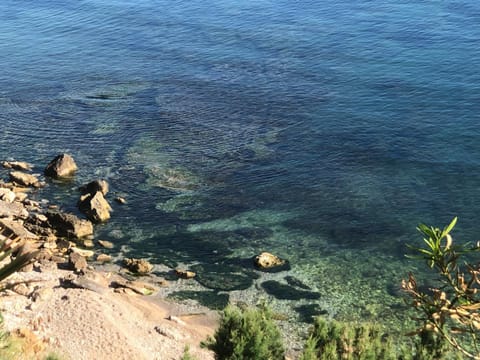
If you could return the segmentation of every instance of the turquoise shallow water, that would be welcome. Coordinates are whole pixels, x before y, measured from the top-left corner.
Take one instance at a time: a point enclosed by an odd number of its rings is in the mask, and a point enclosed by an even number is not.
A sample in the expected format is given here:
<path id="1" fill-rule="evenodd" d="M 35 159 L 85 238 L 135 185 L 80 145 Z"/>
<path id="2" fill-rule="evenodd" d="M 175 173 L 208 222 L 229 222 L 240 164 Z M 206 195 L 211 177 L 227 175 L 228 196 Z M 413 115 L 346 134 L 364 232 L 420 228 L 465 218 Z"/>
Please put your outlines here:
<path id="1" fill-rule="evenodd" d="M 66 209 L 75 211 L 76 186 L 99 176 L 109 180 L 113 192 L 128 198 L 127 206 L 115 206 L 112 220 L 96 229 L 96 237 L 116 241 L 123 255 L 149 257 L 153 262 L 194 266 L 203 274 L 202 283 L 217 291 L 248 288 L 246 298 L 268 298 L 288 308 L 314 304 L 333 315 L 353 313 L 376 318 L 398 313 L 397 287 L 401 277 L 415 265 L 404 261 L 405 243 L 419 241 L 414 228 L 419 221 L 442 225 L 458 214 L 460 220 L 456 233 L 459 239 L 477 240 L 480 172 L 480 149 L 478 119 L 480 112 L 480 48 L 479 5 L 476 1 L 424 2 L 367 1 L 279 2 L 261 1 L 191 1 L 187 2 L 88 0 L 67 4 L 52 0 L 42 2 L 5 0 L 0 3 L 0 149 L 2 157 L 31 161 L 39 171 L 59 152 L 70 152 L 81 168 L 73 184 L 52 184 L 38 196 L 52 197 Z M 269 274 L 259 279 L 247 259 L 265 249 L 290 260 L 291 270 L 282 274 Z M 227 273 L 235 275 L 231 287 L 220 286 Z"/>

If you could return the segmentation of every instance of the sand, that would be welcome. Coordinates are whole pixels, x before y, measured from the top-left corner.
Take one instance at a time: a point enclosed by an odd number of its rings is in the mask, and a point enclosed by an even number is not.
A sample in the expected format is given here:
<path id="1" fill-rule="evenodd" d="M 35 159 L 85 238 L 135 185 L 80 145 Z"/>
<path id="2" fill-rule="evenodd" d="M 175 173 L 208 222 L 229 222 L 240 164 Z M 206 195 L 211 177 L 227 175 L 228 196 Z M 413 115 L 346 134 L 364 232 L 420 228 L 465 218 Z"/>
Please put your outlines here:
<path id="1" fill-rule="evenodd" d="M 181 359 L 187 345 L 191 354 L 197 359 L 214 359 L 213 353 L 199 347 L 200 342 L 213 333 L 218 323 L 218 314 L 201 306 L 193 305 L 184 305 L 134 293 L 129 290 L 111 288 L 112 281 L 119 275 L 109 273 L 97 272 L 89 278 L 92 290 L 72 286 L 68 279 L 74 279 L 78 276 L 71 271 L 53 268 L 40 270 L 16 273 L 8 279 L 11 289 L 3 291 L 0 298 L 1 311 L 6 329 L 12 331 L 19 329 L 34 339 L 29 359 L 40 358 L 49 351 L 53 351 L 63 359 L 80 360 L 100 359 L 151 360 Z"/>

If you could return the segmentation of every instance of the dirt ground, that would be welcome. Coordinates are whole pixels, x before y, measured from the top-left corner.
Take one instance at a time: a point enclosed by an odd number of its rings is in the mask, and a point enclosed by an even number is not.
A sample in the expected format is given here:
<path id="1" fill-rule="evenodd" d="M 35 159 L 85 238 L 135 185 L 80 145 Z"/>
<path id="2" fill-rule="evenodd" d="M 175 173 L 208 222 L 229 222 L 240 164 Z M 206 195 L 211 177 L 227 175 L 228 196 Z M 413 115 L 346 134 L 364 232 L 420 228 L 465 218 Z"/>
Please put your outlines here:
<path id="1" fill-rule="evenodd" d="M 81 360 L 99 359 L 132 360 L 158 360 L 181 359 L 186 346 L 190 347 L 188 352 L 198 360 L 215 358 L 212 352 L 200 348 L 199 343 L 213 333 L 218 323 L 218 314 L 200 306 L 184 305 L 140 295 L 128 289 L 111 287 L 112 281 L 117 275 L 99 272 L 87 279 L 85 288 L 76 287 L 64 279 L 75 278 L 71 271 L 52 269 L 46 271 L 19 272 L 13 275 L 8 280 L 10 289 L 3 291 L 0 295 L 0 310 L 7 330 L 20 332 L 21 336 L 30 337 L 31 353 L 28 358 L 42 358 L 46 352 L 52 351 L 62 359 Z"/>

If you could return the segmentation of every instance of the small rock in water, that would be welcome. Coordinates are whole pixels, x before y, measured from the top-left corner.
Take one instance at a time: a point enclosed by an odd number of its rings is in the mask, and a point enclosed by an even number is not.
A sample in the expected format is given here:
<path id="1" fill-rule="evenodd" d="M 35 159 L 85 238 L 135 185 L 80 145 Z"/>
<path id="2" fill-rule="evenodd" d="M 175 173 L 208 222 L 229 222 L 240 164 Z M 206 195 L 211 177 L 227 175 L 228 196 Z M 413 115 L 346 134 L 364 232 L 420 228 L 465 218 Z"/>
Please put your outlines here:
<path id="1" fill-rule="evenodd" d="M 115 201 L 121 204 L 125 204 L 126 203 L 126 199 L 122 197 L 119 196 L 115 198 Z"/>
<path id="2" fill-rule="evenodd" d="M 275 267 L 284 265 L 285 264 L 285 260 L 281 259 L 275 255 L 272 254 L 267 252 L 262 252 L 262 253 L 255 257 L 254 260 L 255 265 L 261 269 L 267 269 Z"/>
<path id="3" fill-rule="evenodd" d="M 107 249 L 111 249 L 115 246 L 114 245 L 112 242 L 104 240 L 98 240 L 98 243 L 103 247 Z"/>
<path id="4" fill-rule="evenodd" d="M 127 269 L 133 273 L 144 274 L 150 273 L 153 269 L 153 265 L 151 264 L 147 261 L 143 259 L 126 258 L 125 260 L 124 258 L 124 264 Z"/>
<path id="5" fill-rule="evenodd" d="M 81 255 L 82 256 L 87 258 L 92 257 L 95 255 L 94 251 L 92 250 L 81 249 L 76 247 L 72 247 L 71 250 L 72 253 L 76 253 Z"/>
<path id="6" fill-rule="evenodd" d="M 196 273 L 192 271 L 179 269 L 177 269 L 176 268 L 175 273 L 179 278 L 188 279 L 194 278 L 196 275 Z"/>
<path id="7" fill-rule="evenodd" d="M 92 248 L 94 247 L 94 243 L 93 240 L 89 239 L 87 239 L 83 238 L 76 241 L 77 244 L 83 247 L 88 248 Z"/>
<path id="8" fill-rule="evenodd" d="M 113 258 L 109 255 L 105 254 L 100 254 L 96 257 L 96 261 L 101 262 L 110 262 L 112 259 Z"/>

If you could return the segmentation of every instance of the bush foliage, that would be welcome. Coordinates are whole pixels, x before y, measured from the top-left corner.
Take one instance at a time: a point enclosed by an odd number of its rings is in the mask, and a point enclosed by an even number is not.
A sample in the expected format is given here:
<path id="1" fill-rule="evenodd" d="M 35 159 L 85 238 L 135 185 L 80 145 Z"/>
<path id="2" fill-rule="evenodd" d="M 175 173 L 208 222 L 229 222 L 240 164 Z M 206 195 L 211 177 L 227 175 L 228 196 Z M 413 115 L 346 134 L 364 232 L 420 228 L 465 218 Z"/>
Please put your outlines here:
<path id="1" fill-rule="evenodd" d="M 285 349 L 283 345 L 280 331 L 275 323 L 269 310 L 264 306 L 257 308 L 249 308 L 243 309 L 229 305 L 223 312 L 219 327 L 215 333 L 213 338 L 209 338 L 203 345 L 214 352 L 216 360 L 280 360 L 284 358 Z"/>

